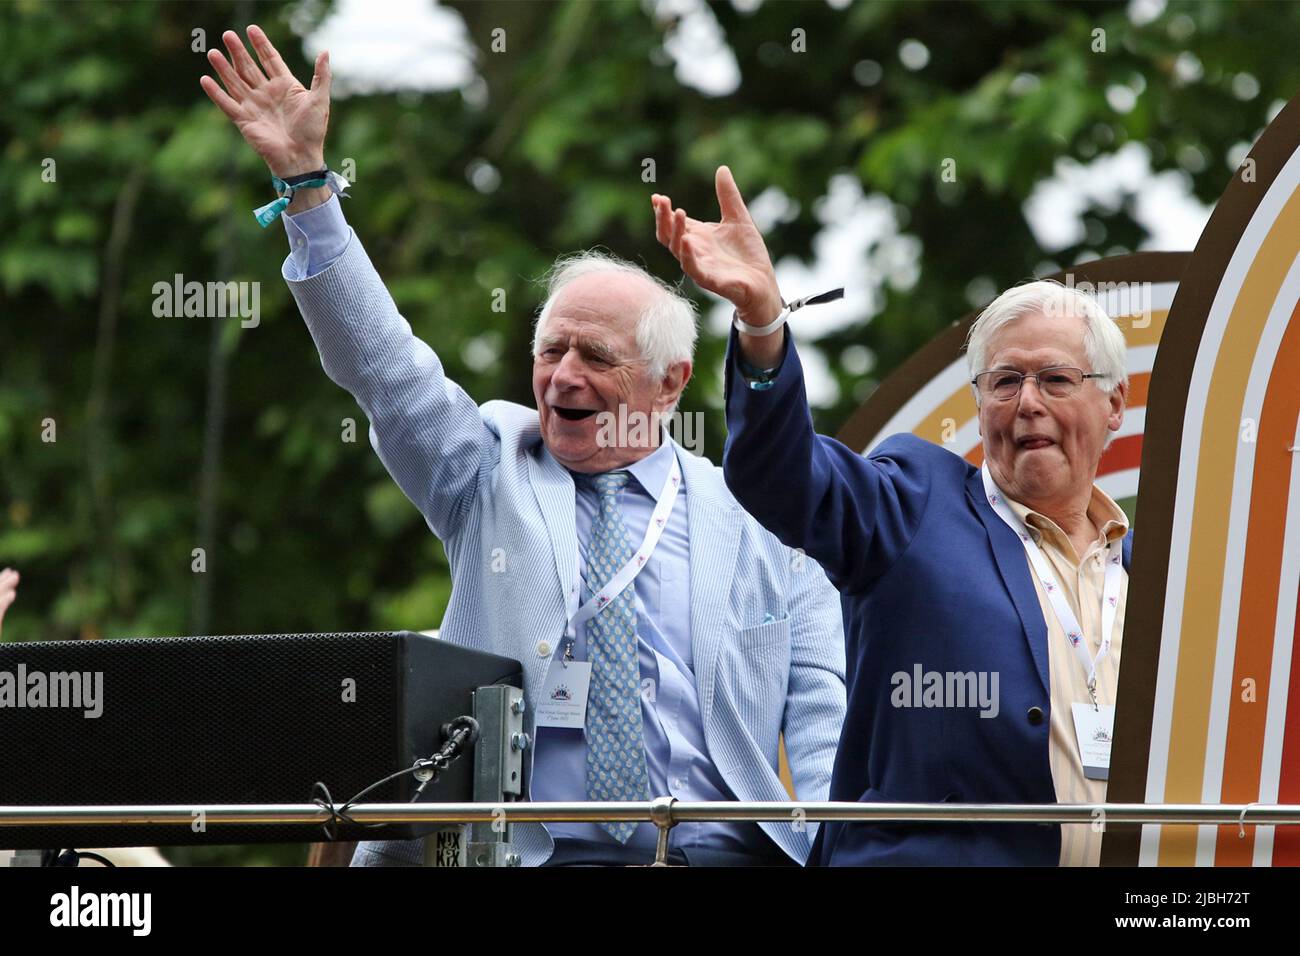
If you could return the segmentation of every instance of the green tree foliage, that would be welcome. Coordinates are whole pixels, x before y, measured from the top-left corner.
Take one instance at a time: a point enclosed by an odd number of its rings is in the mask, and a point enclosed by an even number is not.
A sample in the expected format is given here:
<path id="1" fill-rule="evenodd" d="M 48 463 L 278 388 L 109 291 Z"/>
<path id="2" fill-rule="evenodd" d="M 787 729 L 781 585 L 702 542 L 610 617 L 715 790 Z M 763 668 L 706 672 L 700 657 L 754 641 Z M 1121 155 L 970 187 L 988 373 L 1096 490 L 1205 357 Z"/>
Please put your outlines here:
<path id="1" fill-rule="evenodd" d="M 712 7 L 744 77 L 735 94 L 713 98 L 681 84 L 662 45 L 677 25 L 636 0 L 592 3 L 454 3 L 477 50 L 478 91 L 335 96 L 326 160 L 355 162 L 356 183 L 344 209 L 406 316 L 473 396 L 531 403 L 529 339 L 539 277 L 559 253 L 600 244 L 669 278 L 680 273 L 654 239 L 649 194 L 662 191 L 696 215 L 713 217 L 712 170 L 725 161 L 749 197 L 776 185 L 800 210 L 768 236 L 774 259 L 810 256 L 829 179 L 847 171 L 895 205 L 902 231 L 920 244 L 916 281 L 890 274 L 880 308 L 821 340 L 840 396 L 816 414 L 820 428 L 833 432 L 881 377 L 968 308 L 972 279 L 996 289 L 1030 276 L 1044 260 L 1021 206 L 1062 157 L 1086 161 L 1136 141 L 1147 145 L 1155 170 L 1178 170 L 1205 203 L 1221 194 L 1241 150 L 1300 85 L 1300 69 L 1289 45 L 1300 24 L 1300 5 L 1244 2 L 1173 3 L 1139 26 L 1124 3 L 818 3 L 768 2 L 746 13 L 725 2 Z M 250 211 L 272 198 L 265 167 L 198 87 L 208 63 L 193 47 L 196 28 L 216 45 L 223 29 L 261 23 L 301 80 L 312 71 L 290 24 L 301 30 L 329 14 L 328 4 L 8 1 L 0 6 L 0 561 L 22 570 L 22 587 L 4 625 L 4 640 L 436 627 L 451 589 L 443 550 L 368 447 L 365 422 L 352 399 L 328 381 L 278 269 L 287 249 L 281 225 L 259 230 Z M 154 283 L 185 280 L 259 282 L 260 325 L 242 329 L 238 319 L 156 318 Z M 725 438 L 720 396 L 721 337 L 706 329 L 684 411 L 705 411 L 705 453 L 718 461 Z M 1138 246 L 1144 235 L 1130 203 L 1089 212 L 1089 240 L 1055 255 L 1058 264 Z M 838 361 L 845 349 L 866 346 L 875 361 L 860 374 Z M 920 70 L 899 61 L 903 41 L 918 40 L 930 54 Z M 492 52 L 493 30 L 505 29 L 506 51 Z M 206 571 L 193 571 L 193 549 L 204 548 Z M 494 290 L 504 290 L 506 311 L 493 311 Z M 356 441 L 342 441 L 347 419 L 355 420 Z M 654 159 L 655 182 L 642 181 L 646 159 Z"/>

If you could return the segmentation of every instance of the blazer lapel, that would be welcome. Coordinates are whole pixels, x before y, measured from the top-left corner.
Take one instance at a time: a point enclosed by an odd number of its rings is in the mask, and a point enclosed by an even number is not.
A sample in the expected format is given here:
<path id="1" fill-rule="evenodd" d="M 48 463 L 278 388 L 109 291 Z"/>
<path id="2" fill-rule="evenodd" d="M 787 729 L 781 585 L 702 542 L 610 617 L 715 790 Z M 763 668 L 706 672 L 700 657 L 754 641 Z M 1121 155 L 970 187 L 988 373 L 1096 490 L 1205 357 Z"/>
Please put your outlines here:
<path id="1" fill-rule="evenodd" d="M 724 635 L 724 613 L 729 605 L 742 525 L 742 514 L 739 505 L 721 493 L 722 482 L 711 463 L 677 447 L 678 459 L 682 466 L 687 496 L 689 546 L 691 640 L 693 664 L 699 698 L 702 723 L 707 725 L 711 710 L 714 680 Z"/>
<path id="2" fill-rule="evenodd" d="M 557 583 L 562 596 L 567 595 L 568 588 L 572 585 L 577 563 L 577 543 L 575 503 L 575 485 L 571 474 L 545 451 L 540 441 L 527 452 L 530 482 L 549 534 L 557 576 Z"/>
<path id="3" fill-rule="evenodd" d="M 1007 588 L 1022 624 L 1022 632 L 1027 642 L 1044 690 L 1050 694 L 1050 682 L 1048 664 L 1047 627 L 1028 566 L 1024 547 L 1018 536 L 996 513 L 986 499 L 980 470 L 976 469 L 966 482 L 967 493 L 988 535 L 1001 576 Z"/>

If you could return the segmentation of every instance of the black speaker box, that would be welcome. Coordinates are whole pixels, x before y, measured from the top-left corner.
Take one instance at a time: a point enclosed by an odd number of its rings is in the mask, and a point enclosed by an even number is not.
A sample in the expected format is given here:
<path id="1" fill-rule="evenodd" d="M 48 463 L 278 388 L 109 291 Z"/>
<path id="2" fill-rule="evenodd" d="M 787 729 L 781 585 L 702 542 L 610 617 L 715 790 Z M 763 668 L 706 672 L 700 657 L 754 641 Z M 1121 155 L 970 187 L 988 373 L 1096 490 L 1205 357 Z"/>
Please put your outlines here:
<path id="1" fill-rule="evenodd" d="M 518 661 L 461 648 L 413 631 L 124 639 L 0 644 L 0 805 L 235 804 L 312 802 L 314 782 L 324 782 L 339 805 L 375 781 L 432 754 L 442 742 L 441 724 L 472 711 L 471 696 L 476 687 L 502 683 L 522 687 L 522 668 Z M 0 827 L 0 847 L 18 849 L 71 847 L 323 841 L 320 825 L 210 825 L 201 833 L 190 826 L 89 824 L 70 827 Z M 420 803 L 473 800 L 473 752 L 460 758 L 422 793 Z M 407 838 L 428 832 L 432 826 L 342 824 L 336 833 L 339 840 Z M 367 794 L 362 802 L 407 802 L 419 785 L 409 773 Z"/>

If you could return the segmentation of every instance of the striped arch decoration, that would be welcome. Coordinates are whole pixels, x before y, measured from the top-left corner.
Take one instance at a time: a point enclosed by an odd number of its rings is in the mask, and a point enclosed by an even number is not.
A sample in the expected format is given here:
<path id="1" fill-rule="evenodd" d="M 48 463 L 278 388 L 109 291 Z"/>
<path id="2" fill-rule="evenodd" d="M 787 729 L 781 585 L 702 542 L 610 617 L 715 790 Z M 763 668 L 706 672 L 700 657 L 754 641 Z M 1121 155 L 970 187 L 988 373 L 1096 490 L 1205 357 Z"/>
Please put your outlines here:
<path id="1" fill-rule="evenodd" d="M 1141 253 L 1093 261 L 1048 278 L 1097 292 L 1099 303 L 1123 328 L 1128 346 L 1129 401 L 1122 427 L 1103 456 L 1098 468 L 1098 485 L 1122 506 L 1136 527 L 1135 512 L 1149 382 L 1156 353 L 1189 253 Z M 887 436 L 908 431 L 955 451 L 977 466 L 984 462 L 976 409 L 962 346 L 977 313 L 971 313 L 942 333 L 883 382 L 836 436 L 845 444 L 865 454 Z"/>
<path id="2" fill-rule="evenodd" d="M 1170 333 L 1163 337 L 1150 382 L 1148 421 L 1142 460 L 1142 520 L 1136 527 L 1108 799 L 1121 802 L 1202 803 L 1300 803 L 1300 655 L 1293 653 L 1300 633 L 1296 594 L 1300 578 L 1300 156 L 1300 103 L 1297 98 L 1270 124 L 1223 195 L 1190 260 L 1169 312 Z M 1300 865 L 1300 833 L 1293 827 L 1152 826 L 1115 828 L 1106 835 L 1102 861 L 1108 865 Z"/>

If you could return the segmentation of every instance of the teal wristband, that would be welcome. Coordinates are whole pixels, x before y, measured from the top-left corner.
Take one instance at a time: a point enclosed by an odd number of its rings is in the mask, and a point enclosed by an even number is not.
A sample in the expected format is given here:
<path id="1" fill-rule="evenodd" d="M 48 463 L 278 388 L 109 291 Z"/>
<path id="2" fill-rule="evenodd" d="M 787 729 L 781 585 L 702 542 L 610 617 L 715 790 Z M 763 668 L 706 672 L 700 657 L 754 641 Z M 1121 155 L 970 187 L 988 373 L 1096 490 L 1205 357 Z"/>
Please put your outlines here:
<path id="1" fill-rule="evenodd" d="M 273 175 L 272 183 L 280 198 L 254 210 L 253 214 L 261 227 L 265 228 L 277 219 L 291 203 L 294 193 L 299 189 L 327 186 L 336 194 L 345 196 L 348 182 L 336 172 L 326 168 L 320 171 L 324 174 L 307 180 L 290 183 Z"/>
<path id="2" fill-rule="evenodd" d="M 774 386 L 776 377 L 780 370 L 781 365 L 768 369 L 759 369 L 737 355 L 737 360 L 742 374 L 751 390 L 767 390 Z"/>

